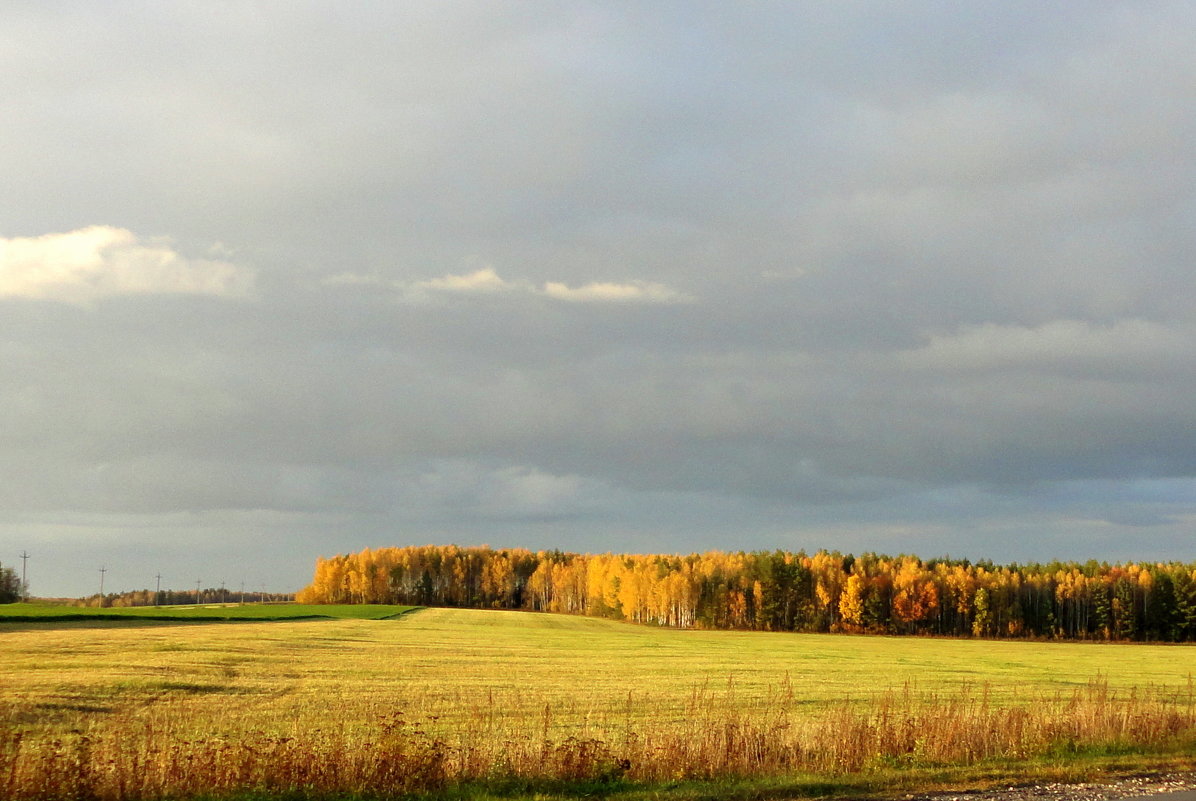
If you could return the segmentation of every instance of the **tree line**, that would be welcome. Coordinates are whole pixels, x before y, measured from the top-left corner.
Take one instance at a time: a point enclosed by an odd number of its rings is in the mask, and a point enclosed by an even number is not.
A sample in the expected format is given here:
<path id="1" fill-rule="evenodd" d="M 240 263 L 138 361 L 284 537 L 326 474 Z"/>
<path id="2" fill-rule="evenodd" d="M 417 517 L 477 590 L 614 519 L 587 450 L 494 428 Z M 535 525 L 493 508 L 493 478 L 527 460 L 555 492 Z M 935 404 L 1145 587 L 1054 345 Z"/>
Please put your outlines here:
<path id="1" fill-rule="evenodd" d="M 188 605 L 200 603 L 221 604 L 245 602 L 256 603 L 293 602 L 295 595 L 290 593 L 270 593 L 248 590 L 227 589 L 222 587 L 218 588 L 175 590 L 154 590 L 144 589 L 114 593 L 96 594 L 78 599 L 72 599 L 68 605 L 86 607 L 133 607 L 163 605 Z"/>
<path id="2" fill-rule="evenodd" d="M 682 628 L 1111 640 L 1196 641 L 1196 563 L 1111 564 L 1092 561 L 997 565 L 992 562 L 829 552 L 713 552 L 685 555 L 576 554 L 563 552 L 432 545 L 382 548 L 317 560 L 312 584 L 295 595 L 299 603 L 378 603 L 525 610 L 579 614 Z"/>

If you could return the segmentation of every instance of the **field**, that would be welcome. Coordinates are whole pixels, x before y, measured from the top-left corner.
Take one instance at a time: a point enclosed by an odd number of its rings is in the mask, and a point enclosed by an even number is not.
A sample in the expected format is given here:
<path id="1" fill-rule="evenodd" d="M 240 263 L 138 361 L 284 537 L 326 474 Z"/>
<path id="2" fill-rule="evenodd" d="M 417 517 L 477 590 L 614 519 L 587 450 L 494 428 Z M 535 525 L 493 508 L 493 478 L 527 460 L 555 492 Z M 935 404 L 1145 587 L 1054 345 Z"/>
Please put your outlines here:
<path id="1" fill-rule="evenodd" d="M 309 618 L 349 618 L 384 619 L 405 613 L 415 607 L 396 605 L 366 605 L 223 604 L 168 606 L 110 607 L 78 607 L 32 603 L 18 603 L 0 606 L 0 624 L 7 622 L 38 622 L 92 620 L 118 620 L 137 619 L 171 621 L 290 620 Z"/>
<path id="2" fill-rule="evenodd" d="M 515 612 L 427 609 L 389 619 L 333 618 L 209 625 L 133 620 L 0 624 L 0 797 L 167 798 L 208 791 L 215 797 L 382 796 L 472 786 L 479 792 L 563 792 L 707 794 L 728 782 L 765 781 L 791 795 L 809 788 L 861 790 L 960 778 L 1006 777 L 1023 772 L 1190 765 L 1196 731 L 1192 646 L 1106 645 L 669 630 L 577 617 Z"/>

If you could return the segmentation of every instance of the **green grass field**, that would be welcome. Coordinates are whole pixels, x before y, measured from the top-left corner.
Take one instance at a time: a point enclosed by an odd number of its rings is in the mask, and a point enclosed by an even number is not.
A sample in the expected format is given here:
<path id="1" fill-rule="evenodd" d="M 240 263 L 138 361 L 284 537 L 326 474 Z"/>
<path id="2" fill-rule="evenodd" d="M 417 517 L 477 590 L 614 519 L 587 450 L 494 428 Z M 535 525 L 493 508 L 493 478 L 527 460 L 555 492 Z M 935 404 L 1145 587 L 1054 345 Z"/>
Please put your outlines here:
<path id="1" fill-rule="evenodd" d="M 205 764 L 209 782 L 284 791 L 290 778 L 368 795 L 373 782 L 408 790 L 452 786 L 452 781 L 544 778 L 650 782 L 793 780 L 813 769 L 838 776 L 831 785 L 863 792 L 858 777 L 896 768 L 903 777 L 965 765 L 1005 777 L 1014 763 L 1073 767 L 1098 757 L 1132 768 L 1192 753 L 1196 711 L 1192 685 L 1196 650 L 1190 646 L 1110 645 L 667 630 L 580 617 L 515 612 L 427 609 L 392 617 L 404 608 L 313 607 L 331 617 L 204 626 L 129 618 L 92 626 L 67 621 L 0 623 L 0 732 L 19 732 L 24 741 L 6 751 L 0 736 L 0 793 L 50 780 L 37 769 L 63 763 L 65 743 L 85 737 L 87 759 L 122 765 L 131 751 L 144 751 L 129 768 L 146 796 L 177 794 Z M 378 778 L 378 764 L 406 764 L 404 778 Z M 269 606 L 190 611 L 307 611 L 311 608 Z M 958 754 L 947 747 L 979 732 L 981 740 Z M 819 756 L 827 738 L 853 741 Z M 1020 738 L 1012 747 L 997 742 L 1011 726 Z M 312 765 L 327 765 L 328 775 L 311 778 Z"/>
<path id="2" fill-rule="evenodd" d="M 278 603 L 272 604 L 215 604 L 97 608 L 31 603 L 0 604 L 0 623 L 97 620 L 121 620 L 129 618 L 164 621 L 185 620 L 194 621 L 265 620 L 276 621 L 309 618 L 341 618 L 384 619 L 408 612 L 415 607 L 396 605 L 305 605 Z"/>

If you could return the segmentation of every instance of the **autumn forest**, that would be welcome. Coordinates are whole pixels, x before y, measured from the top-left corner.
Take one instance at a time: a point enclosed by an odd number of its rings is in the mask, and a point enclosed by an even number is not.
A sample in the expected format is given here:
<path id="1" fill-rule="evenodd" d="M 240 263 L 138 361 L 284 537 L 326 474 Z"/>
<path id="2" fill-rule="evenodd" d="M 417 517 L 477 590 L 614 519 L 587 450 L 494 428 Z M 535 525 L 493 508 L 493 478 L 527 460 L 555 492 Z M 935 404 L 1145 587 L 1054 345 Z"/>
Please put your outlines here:
<path id="1" fill-rule="evenodd" d="M 1196 564 L 1154 564 L 1060 563 L 1000 566 L 987 562 L 864 554 L 857 557 L 833 552 L 710 552 L 685 556 L 592 554 L 449 546 L 382 548 L 317 560 L 313 583 L 295 597 L 299 603 L 377 603 L 541 611 L 587 615 L 681 628 L 1115 640 L 1196 641 Z"/>

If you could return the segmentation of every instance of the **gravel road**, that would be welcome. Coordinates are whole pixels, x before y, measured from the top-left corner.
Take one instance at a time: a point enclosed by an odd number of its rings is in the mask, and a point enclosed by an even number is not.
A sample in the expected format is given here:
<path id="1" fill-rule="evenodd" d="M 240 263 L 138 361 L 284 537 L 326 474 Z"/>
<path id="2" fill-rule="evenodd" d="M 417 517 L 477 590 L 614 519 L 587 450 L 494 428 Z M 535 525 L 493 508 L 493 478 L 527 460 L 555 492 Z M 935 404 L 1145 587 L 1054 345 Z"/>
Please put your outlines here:
<path id="1" fill-rule="evenodd" d="M 1109 783 L 1021 785 L 980 791 L 938 793 L 921 796 L 906 796 L 917 801 L 1112 801 L 1145 797 L 1159 797 L 1159 801 L 1196 801 L 1196 773 L 1172 773 L 1122 779 Z"/>

